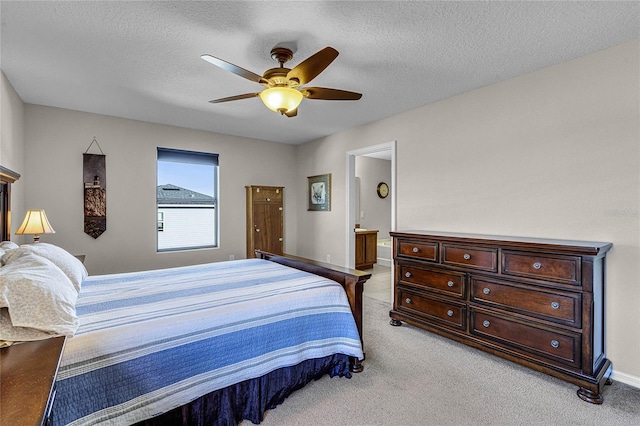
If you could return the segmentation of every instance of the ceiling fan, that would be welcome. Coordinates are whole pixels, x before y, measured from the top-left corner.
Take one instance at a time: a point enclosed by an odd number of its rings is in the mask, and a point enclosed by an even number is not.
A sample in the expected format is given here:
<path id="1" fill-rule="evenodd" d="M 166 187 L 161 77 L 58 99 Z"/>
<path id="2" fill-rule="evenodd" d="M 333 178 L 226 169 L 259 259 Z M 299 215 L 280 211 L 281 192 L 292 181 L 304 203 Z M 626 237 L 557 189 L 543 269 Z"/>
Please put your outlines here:
<path id="1" fill-rule="evenodd" d="M 359 100 L 363 94 L 337 89 L 318 87 L 301 87 L 310 82 L 329 66 L 338 55 L 338 51 L 331 47 L 325 47 L 296 66 L 292 69 L 287 68 L 283 65 L 292 59 L 293 53 L 290 49 L 283 47 L 276 47 L 271 50 L 271 57 L 279 63 L 279 67 L 266 70 L 262 76 L 237 66 L 219 58 L 206 54 L 201 55 L 201 58 L 210 63 L 244 78 L 259 83 L 266 88 L 260 92 L 249 93 L 208 101 L 212 103 L 219 103 L 256 97 L 260 97 L 264 104 L 270 109 L 288 117 L 293 117 L 297 115 L 297 108 L 303 98 L 323 100 Z"/>

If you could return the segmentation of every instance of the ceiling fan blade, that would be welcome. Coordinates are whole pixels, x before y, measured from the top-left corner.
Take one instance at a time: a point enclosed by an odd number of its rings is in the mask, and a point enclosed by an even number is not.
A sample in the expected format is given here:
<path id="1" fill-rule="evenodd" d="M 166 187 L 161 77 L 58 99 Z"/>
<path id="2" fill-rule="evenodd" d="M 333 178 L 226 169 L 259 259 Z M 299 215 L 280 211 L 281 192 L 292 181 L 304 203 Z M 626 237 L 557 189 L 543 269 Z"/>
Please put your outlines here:
<path id="1" fill-rule="evenodd" d="M 297 112 L 298 110 L 297 108 L 283 114 L 287 116 L 288 117 L 293 117 L 297 116 Z"/>
<path id="2" fill-rule="evenodd" d="M 259 93 L 248 93 L 246 94 L 239 95 L 208 101 L 211 103 L 219 103 L 238 100 L 251 98 L 259 96 Z"/>
<path id="3" fill-rule="evenodd" d="M 299 64 L 286 74 L 288 79 L 294 79 L 298 80 L 300 85 L 303 85 L 311 81 L 333 62 L 334 59 L 338 56 L 339 52 L 331 47 L 325 47 L 325 48 L 316 53 Z"/>
<path id="4" fill-rule="evenodd" d="M 301 91 L 305 97 L 309 99 L 332 100 L 359 100 L 362 96 L 362 94 L 338 89 L 327 88 L 317 87 L 310 87 L 306 88 L 302 88 Z"/>
<path id="5" fill-rule="evenodd" d="M 250 71 L 218 58 L 207 54 L 202 54 L 201 58 L 206 61 L 221 68 L 231 72 L 248 80 L 260 83 L 266 82 L 263 77 Z"/>

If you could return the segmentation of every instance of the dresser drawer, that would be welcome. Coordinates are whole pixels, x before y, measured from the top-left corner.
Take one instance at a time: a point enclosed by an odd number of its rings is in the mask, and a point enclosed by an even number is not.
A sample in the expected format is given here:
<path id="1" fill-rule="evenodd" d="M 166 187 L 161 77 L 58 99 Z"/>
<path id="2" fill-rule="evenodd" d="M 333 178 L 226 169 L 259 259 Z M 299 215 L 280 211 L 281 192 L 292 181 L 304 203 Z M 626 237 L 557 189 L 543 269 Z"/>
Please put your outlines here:
<path id="1" fill-rule="evenodd" d="M 407 312 L 415 316 L 417 315 L 444 325 L 464 330 L 466 325 L 465 318 L 466 309 L 464 304 L 460 304 L 442 299 L 428 297 L 404 288 L 397 288 L 396 293 L 397 310 Z"/>
<path id="2" fill-rule="evenodd" d="M 253 200 L 256 202 L 265 202 L 282 203 L 283 199 L 283 188 L 265 187 L 253 187 Z"/>
<path id="3" fill-rule="evenodd" d="M 398 266 L 398 279 L 400 283 L 413 285 L 422 287 L 430 291 L 442 293 L 448 296 L 460 298 L 464 298 L 465 280 L 465 274 L 448 271 L 445 272 L 433 270 L 400 263 Z"/>
<path id="4" fill-rule="evenodd" d="M 436 242 L 420 242 L 408 240 L 399 240 L 397 247 L 397 256 L 408 257 L 434 262 L 438 262 L 438 252 L 439 244 Z"/>
<path id="5" fill-rule="evenodd" d="M 523 353 L 534 358 L 556 362 L 578 368 L 582 365 L 580 353 L 581 343 L 581 334 L 556 331 L 539 327 L 532 323 L 526 324 L 509 318 L 478 311 L 471 307 L 471 330 L 472 334 L 499 341 L 504 345 L 519 349 Z"/>
<path id="6" fill-rule="evenodd" d="M 576 293 L 555 291 L 551 293 L 535 287 L 519 286 L 515 284 L 485 279 L 477 277 L 471 277 L 471 300 L 475 302 L 516 311 L 529 315 L 556 322 L 560 322 L 573 327 L 581 327 L 581 295 Z"/>
<path id="7" fill-rule="evenodd" d="M 503 250 L 502 255 L 502 274 L 549 280 L 576 285 L 580 285 L 581 267 L 581 258 L 574 256 L 550 255 L 540 255 L 532 253 Z"/>
<path id="8" fill-rule="evenodd" d="M 497 249 L 491 249 L 460 245 L 456 245 L 442 244 L 442 260 L 444 264 L 460 266 L 494 272 L 497 271 Z"/>

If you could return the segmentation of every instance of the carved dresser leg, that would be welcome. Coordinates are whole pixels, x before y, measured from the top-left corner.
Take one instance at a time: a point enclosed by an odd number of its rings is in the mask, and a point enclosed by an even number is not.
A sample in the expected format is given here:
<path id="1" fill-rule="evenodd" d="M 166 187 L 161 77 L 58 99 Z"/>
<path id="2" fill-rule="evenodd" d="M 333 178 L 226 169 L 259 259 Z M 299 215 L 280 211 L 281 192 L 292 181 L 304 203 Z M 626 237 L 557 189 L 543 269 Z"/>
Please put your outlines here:
<path id="1" fill-rule="evenodd" d="M 577 392 L 577 395 L 583 400 L 590 403 L 597 404 L 602 404 L 604 400 L 601 394 L 599 393 L 594 392 L 588 389 L 583 388 L 579 388 Z"/>

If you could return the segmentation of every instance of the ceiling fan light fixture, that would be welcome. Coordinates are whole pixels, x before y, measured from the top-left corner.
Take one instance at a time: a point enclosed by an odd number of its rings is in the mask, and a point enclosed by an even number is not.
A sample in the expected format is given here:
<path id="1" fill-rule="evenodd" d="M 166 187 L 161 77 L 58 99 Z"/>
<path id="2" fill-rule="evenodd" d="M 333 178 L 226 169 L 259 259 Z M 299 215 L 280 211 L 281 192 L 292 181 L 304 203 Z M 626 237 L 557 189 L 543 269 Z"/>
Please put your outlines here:
<path id="1" fill-rule="evenodd" d="M 259 96 L 266 107 L 275 112 L 279 112 L 282 114 L 295 110 L 299 105 L 303 99 L 303 95 L 300 91 L 287 87 L 273 87 L 264 90 L 258 94 Z"/>
<path id="2" fill-rule="evenodd" d="M 271 56 L 279 63 L 279 67 L 266 70 L 262 76 L 249 71 L 223 60 L 207 54 L 201 56 L 201 58 L 212 64 L 265 87 L 264 91 L 257 93 L 249 93 L 217 99 L 208 101 L 213 104 L 252 98 L 259 96 L 267 108 L 288 117 L 293 117 L 297 116 L 299 105 L 303 98 L 322 100 L 359 100 L 363 94 L 337 89 L 318 87 L 305 87 L 317 76 L 338 57 L 338 51 L 331 47 L 326 47 L 304 60 L 292 69 L 284 67 L 284 63 L 292 59 L 293 53 L 290 49 L 280 46 L 272 49 Z"/>

